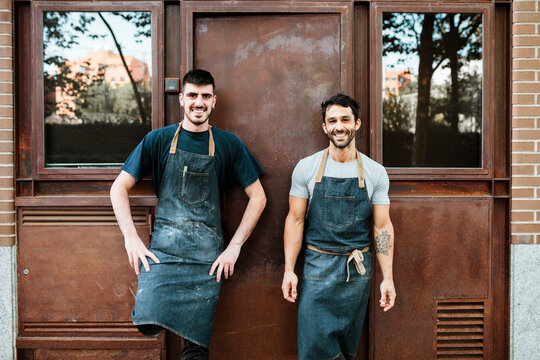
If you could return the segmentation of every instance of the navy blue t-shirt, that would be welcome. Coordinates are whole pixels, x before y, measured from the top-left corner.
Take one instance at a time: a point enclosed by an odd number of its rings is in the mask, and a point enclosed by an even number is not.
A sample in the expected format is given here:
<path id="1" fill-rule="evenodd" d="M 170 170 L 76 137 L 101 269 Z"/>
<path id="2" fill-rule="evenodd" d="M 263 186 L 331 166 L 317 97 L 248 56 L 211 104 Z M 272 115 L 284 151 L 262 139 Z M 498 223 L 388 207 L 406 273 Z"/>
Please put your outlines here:
<path id="1" fill-rule="evenodd" d="M 265 171 L 245 145 L 237 136 L 229 132 L 212 127 L 212 132 L 215 145 L 215 165 L 221 195 L 229 184 L 238 184 L 245 188 L 255 182 Z M 131 154 L 123 165 L 122 169 L 135 177 L 138 182 L 146 175 L 151 174 L 155 193 L 159 198 L 159 190 L 172 140 L 179 124 L 174 124 L 166 127 L 154 130 L 148 133 Z M 179 134 L 177 148 L 183 151 L 208 155 L 209 139 L 209 132 L 192 132 L 182 128 Z"/>

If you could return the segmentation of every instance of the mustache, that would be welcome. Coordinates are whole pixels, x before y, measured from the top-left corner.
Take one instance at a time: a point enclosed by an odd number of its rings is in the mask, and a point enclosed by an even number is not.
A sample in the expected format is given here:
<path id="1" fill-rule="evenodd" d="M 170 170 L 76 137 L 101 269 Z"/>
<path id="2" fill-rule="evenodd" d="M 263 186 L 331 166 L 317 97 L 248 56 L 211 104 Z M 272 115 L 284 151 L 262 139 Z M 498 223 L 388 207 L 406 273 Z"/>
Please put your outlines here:
<path id="1" fill-rule="evenodd" d="M 352 132 L 352 131 L 345 129 L 343 130 L 336 130 L 332 131 L 331 135 L 347 134 L 351 134 Z"/>

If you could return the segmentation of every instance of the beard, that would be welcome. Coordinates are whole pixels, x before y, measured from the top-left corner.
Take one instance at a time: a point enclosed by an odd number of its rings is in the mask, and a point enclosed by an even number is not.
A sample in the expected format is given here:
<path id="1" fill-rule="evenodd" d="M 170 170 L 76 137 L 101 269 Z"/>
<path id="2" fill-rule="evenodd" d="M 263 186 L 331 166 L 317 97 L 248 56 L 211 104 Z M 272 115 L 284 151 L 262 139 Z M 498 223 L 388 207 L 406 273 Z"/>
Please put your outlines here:
<path id="1" fill-rule="evenodd" d="M 210 115 L 212 111 L 212 109 L 206 113 L 206 112 L 200 115 L 203 115 L 200 117 L 194 116 L 195 114 L 192 107 L 192 109 L 188 112 L 184 112 L 189 121 L 195 125 L 199 125 L 203 124 L 208 121 Z"/>
<path id="2" fill-rule="evenodd" d="M 329 133 L 327 135 L 329 139 L 332 143 L 333 143 L 336 148 L 346 148 L 352 141 L 355 137 L 356 131 L 344 130 L 340 132 L 333 131 L 335 132 Z M 345 137 L 344 141 L 339 142 L 333 137 L 337 134 L 341 134 L 343 133 L 347 134 L 346 135 L 346 139 Z"/>

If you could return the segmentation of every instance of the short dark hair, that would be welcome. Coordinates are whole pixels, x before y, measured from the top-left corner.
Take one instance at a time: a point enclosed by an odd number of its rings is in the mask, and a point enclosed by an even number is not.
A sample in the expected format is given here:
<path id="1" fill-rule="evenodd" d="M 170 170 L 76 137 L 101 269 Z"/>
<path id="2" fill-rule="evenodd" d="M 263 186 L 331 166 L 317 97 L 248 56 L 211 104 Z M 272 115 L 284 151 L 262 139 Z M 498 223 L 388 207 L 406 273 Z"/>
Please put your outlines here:
<path id="1" fill-rule="evenodd" d="M 346 108 L 348 107 L 351 109 L 354 116 L 354 121 L 358 120 L 359 116 L 359 105 L 357 101 L 346 95 L 341 93 L 338 93 L 322 103 L 321 104 L 321 108 L 323 123 L 325 123 L 325 117 L 327 108 L 333 105 L 338 105 Z"/>
<path id="2" fill-rule="evenodd" d="M 185 86 L 187 82 L 195 85 L 212 85 L 213 90 L 215 90 L 215 84 L 213 76 L 208 71 L 201 69 L 192 69 L 184 75 L 182 83 L 182 88 L 186 87 Z"/>

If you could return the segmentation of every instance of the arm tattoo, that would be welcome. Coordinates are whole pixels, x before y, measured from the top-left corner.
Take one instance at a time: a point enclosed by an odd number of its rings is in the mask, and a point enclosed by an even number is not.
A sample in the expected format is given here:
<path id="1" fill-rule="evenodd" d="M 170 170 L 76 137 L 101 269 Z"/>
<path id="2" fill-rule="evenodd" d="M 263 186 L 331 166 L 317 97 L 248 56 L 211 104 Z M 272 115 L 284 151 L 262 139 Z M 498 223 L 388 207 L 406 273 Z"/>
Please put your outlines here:
<path id="1" fill-rule="evenodd" d="M 388 251 L 392 246 L 390 243 L 390 239 L 391 237 L 389 233 L 385 230 L 383 230 L 381 234 L 375 237 L 375 250 L 376 254 L 383 253 L 381 254 L 388 255 Z"/>

